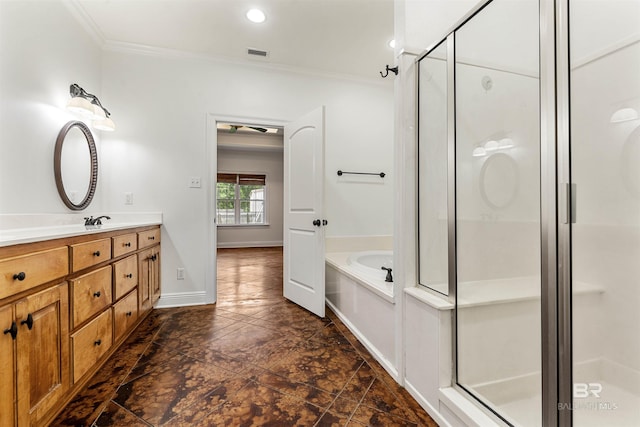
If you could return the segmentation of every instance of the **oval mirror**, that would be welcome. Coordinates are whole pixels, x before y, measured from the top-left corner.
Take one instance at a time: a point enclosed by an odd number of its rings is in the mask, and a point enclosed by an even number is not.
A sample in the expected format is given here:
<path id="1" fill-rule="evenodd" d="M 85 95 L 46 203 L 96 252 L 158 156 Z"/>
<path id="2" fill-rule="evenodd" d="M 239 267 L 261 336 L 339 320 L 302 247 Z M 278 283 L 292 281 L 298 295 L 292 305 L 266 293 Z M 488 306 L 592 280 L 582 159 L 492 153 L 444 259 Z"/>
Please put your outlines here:
<path id="1" fill-rule="evenodd" d="M 97 153 L 94 140 L 90 130 L 85 124 L 79 121 L 69 121 L 61 130 L 57 138 L 54 154 L 54 170 L 57 189 L 62 200 L 67 207 L 73 210 L 83 210 L 91 203 L 97 184 L 97 176 L 98 170 Z"/>
<path id="2" fill-rule="evenodd" d="M 487 205 L 494 209 L 503 209 L 510 205 L 514 200 L 518 190 L 519 182 L 518 166 L 513 158 L 503 153 L 498 153 L 490 156 L 485 162 L 480 173 L 480 192 L 483 199 Z"/>

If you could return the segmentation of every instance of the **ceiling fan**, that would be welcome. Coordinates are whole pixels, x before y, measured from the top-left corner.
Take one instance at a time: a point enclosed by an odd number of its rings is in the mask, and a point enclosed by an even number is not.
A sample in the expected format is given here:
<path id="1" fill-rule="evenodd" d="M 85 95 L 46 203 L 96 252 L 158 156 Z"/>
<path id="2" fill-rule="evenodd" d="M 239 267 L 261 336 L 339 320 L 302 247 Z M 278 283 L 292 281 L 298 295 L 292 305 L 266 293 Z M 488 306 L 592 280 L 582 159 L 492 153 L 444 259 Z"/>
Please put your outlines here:
<path id="1" fill-rule="evenodd" d="M 230 134 L 243 133 L 245 134 L 248 133 L 258 132 L 262 134 L 266 134 L 273 135 L 282 133 L 282 128 L 276 127 L 266 127 L 253 125 L 249 125 L 226 123 L 218 123 L 216 128 L 220 131 L 225 131 Z"/>
<path id="2" fill-rule="evenodd" d="M 229 125 L 229 133 L 235 133 L 240 129 L 244 128 L 249 129 L 263 133 L 264 133 L 268 132 L 266 128 L 250 126 L 238 125 Z"/>

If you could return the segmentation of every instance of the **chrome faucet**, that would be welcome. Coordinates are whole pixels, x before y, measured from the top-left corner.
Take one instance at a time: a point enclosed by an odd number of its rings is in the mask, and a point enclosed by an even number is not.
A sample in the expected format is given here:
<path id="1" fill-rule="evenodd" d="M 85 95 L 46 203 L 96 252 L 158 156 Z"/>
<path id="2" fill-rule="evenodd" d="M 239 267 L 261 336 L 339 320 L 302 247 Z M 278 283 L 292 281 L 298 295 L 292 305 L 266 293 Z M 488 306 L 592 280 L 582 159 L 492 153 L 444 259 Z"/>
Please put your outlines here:
<path id="1" fill-rule="evenodd" d="M 91 215 L 89 218 L 85 217 L 84 219 L 85 221 L 84 225 L 87 226 L 91 226 L 102 225 L 101 218 L 108 219 L 112 219 L 108 216 L 104 215 L 105 216 L 101 216 L 94 218 Z"/>
<path id="2" fill-rule="evenodd" d="M 385 282 L 393 282 L 392 273 L 392 268 L 388 268 L 383 266 L 381 268 L 382 270 L 386 270 L 387 272 L 385 280 Z"/>

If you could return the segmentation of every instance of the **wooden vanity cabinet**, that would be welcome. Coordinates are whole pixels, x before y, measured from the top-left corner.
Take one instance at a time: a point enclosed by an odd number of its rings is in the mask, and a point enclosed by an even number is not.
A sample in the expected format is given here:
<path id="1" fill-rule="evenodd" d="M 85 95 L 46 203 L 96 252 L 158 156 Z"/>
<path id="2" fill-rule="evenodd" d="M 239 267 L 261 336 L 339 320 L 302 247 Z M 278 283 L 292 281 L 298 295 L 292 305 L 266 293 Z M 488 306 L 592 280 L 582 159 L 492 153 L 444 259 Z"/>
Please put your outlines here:
<path id="1" fill-rule="evenodd" d="M 25 297 L 12 304 L 8 304 L 0 308 L 0 318 L 3 330 L 0 347 L 0 364 L 7 370 L 2 372 L 0 383 L 0 390 L 3 402 L 0 403 L 0 425 L 5 426 L 17 425 L 22 426 L 39 425 L 44 416 L 58 404 L 69 390 L 68 301 L 67 282 L 62 283 Z"/>
<path id="2" fill-rule="evenodd" d="M 150 247 L 139 253 L 139 309 L 140 313 L 146 313 L 152 308 L 160 297 L 160 247 L 159 243 L 160 239 L 159 233 L 153 235 L 154 239 L 148 239 L 149 235 L 146 232 L 139 240 L 139 242 L 148 244 L 149 240 L 153 242 L 154 246 Z"/>
<path id="3" fill-rule="evenodd" d="M 159 255 L 160 251 L 160 230 L 157 225 L 126 230 L 114 231 L 0 248 L 0 356 L 0 426 L 45 426 L 49 424 L 151 310 L 160 293 Z M 140 310 L 142 298 L 148 299 L 144 311 Z"/>
<path id="4" fill-rule="evenodd" d="M 17 323 L 15 322 L 14 305 L 7 305 L 0 308 L 0 329 L 3 333 L 0 337 L 0 373 L 0 397 L 0 426 L 12 426 L 16 425 L 16 404 L 17 400 L 16 389 L 17 375 L 15 374 L 16 364 L 16 351 L 15 340 L 12 336 L 13 331 L 17 332 Z"/>

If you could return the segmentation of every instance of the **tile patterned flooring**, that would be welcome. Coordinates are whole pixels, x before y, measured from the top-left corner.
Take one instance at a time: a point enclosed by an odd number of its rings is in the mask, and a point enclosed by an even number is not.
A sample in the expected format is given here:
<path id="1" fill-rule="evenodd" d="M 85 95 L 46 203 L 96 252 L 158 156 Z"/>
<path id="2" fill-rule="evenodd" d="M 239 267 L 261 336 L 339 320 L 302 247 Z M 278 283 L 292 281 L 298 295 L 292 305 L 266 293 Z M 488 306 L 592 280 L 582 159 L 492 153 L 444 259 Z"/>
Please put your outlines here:
<path id="1" fill-rule="evenodd" d="M 154 310 L 52 424 L 56 426 L 396 426 L 436 426 L 436 424 L 406 391 L 400 388 L 331 311 L 327 310 L 327 318 L 321 319 L 283 298 L 282 293 L 282 249 L 278 248 L 218 249 L 218 303 L 214 305 Z"/>

